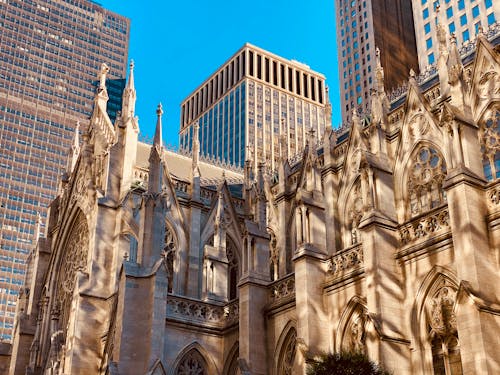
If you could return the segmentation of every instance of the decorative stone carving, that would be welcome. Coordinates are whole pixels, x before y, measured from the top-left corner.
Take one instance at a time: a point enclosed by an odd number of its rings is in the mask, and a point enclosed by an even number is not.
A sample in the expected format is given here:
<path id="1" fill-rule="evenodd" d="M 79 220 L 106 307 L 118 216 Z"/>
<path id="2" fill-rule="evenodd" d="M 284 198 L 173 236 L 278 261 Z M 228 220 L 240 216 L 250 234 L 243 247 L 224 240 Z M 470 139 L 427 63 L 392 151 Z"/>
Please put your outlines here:
<path id="1" fill-rule="evenodd" d="M 479 139 L 481 146 L 481 151 L 483 155 L 483 166 L 486 179 L 491 180 L 495 180 L 500 173 L 500 170 L 497 170 L 496 165 L 500 159 L 500 109 L 496 109 L 480 124 Z"/>
<path id="2" fill-rule="evenodd" d="M 348 248 L 330 258 L 328 265 L 328 272 L 334 276 L 338 276 L 342 273 L 354 269 L 359 266 L 362 266 L 364 261 L 363 254 L 363 250 L 361 244 Z"/>
<path id="3" fill-rule="evenodd" d="M 63 252 L 60 254 L 61 260 L 58 269 L 58 275 L 55 294 L 56 296 L 55 305 L 59 315 L 59 328 L 65 332 L 71 306 L 72 297 L 76 282 L 76 275 L 77 271 L 87 272 L 87 262 L 89 243 L 89 233 L 87 223 L 83 213 L 80 212 L 76 219 L 72 230 L 68 237 L 66 244 L 63 248 Z"/>
<path id="4" fill-rule="evenodd" d="M 358 228 L 360 222 L 363 215 L 364 205 L 361 189 L 361 183 L 358 181 L 354 187 L 348 200 L 348 205 L 346 221 L 348 225 L 349 234 L 350 242 L 346 244 L 347 246 L 359 243 L 360 239 Z"/>
<path id="5" fill-rule="evenodd" d="M 415 240 L 422 239 L 432 234 L 450 229 L 449 220 L 449 213 L 447 207 L 445 207 L 437 211 L 434 211 L 428 215 L 419 218 L 400 227 L 399 232 L 401 244 L 405 245 Z"/>
<path id="6" fill-rule="evenodd" d="M 169 295 L 167 302 L 167 318 L 178 320 L 185 322 L 195 323 L 222 328 L 232 324 L 238 320 L 239 312 L 239 304 L 237 299 L 225 305 L 208 303 L 177 296 Z"/>
<path id="7" fill-rule="evenodd" d="M 367 316 L 364 310 L 359 309 L 359 310 L 355 312 L 351 318 L 346 330 L 344 337 L 344 349 L 351 351 L 362 352 L 364 353 L 366 349 L 366 335 L 365 328 Z"/>
<path id="8" fill-rule="evenodd" d="M 437 290 L 428 302 L 427 309 L 429 315 L 428 319 L 432 332 L 433 332 L 442 337 L 455 333 L 457 329 L 456 320 L 456 316 L 453 310 L 456 297 L 456 291 L 449 285 L 445 284 Z"/>
<path id="9" fill-rule="evenodd" d="M 281 302 L 283 300 L 289 298 L 293 298 L 295 295 L 295 279 L 293 274 L 279 280 L 271 285 L 270 292 L 270 299 L 271 303 Z"/>
<path id="10" fill-rule="evenodd" d="M 446 201 L 445 193 L 442 187 L 443 181 L 446 176 L 447 171 L 445 162 L 441 155 L 434 149 L 425 145 L 421 145 L 416 151 L 410 165 L 408 180 L 408 193 L 410 216 L 416 216 L 442 204 Z"/>
<path id="11" fill-rule="evenodd" d="M 492 70 L 484 73 L 480 78 L 477 87 L 477 93 L 480 99 L 488 99 L 491 95 L 500 94 L 500 77 L 498 73 Z"/>
<path id="12" fill-rule="evenodd" d="M 414 115 L 410 121 L 409 126 L 410 132 L 412 136 L 416 138 L 417 137 L 426 134 L 429 128 L 429 122 L 422 112 L 418 112 L 418 113 Z"/>

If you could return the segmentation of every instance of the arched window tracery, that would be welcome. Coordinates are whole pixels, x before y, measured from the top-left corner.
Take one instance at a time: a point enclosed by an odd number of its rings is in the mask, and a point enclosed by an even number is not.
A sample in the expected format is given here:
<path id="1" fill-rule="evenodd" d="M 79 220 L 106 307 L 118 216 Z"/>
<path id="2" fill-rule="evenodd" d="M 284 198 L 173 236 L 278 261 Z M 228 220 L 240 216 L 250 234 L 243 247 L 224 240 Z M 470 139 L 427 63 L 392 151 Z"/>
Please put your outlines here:
<path id="1" fill-rule="evenodd" d="M 483 169 L 485 177 L 488 181 L 491 181 L 500 178 L 500 109 L 496 108 L 480 124 L 479 138 L 483 160 Z"/>
<path id="2" fill-rule="evenodd" d="M 407 187 L 408 189 L 408 201 L 410 216 L 413 217 L 437 207 L 446 202 L 446 197 L 444 189 L 442 187 L 447 172 L 445 160 L 439 152 L 433 148 L 427 145 L 421 145 L 414 153 L 410 163 Z"/>
<path id="3" fill-rule="evenodd" d="M 294 374 L 294 367 L 296 354 L 297 344 L 296 330 L 293 328 L 291 328 L 287 335 L 282 347 L 279 359 L 278 368 L 278 375 L 290 375 Z"/>
<path id="4" fill-rule="evenodd" d="M 85 272 L 87 269 L 87 262 L 89 243 L 89 232 L 85 216 L 81 211 L 75 220 L 65 246 L 61 255 L 61 259 L 58 270 L 58 276 L 56 286 L 56 305 L 53 309 L 53 314 L 58 315 L 59 325 L 59 329 L 65 333 L 69 317 L 73 293 L 76 283 L 76 275 L 77 271 L 81 271 Z"/>
<path id="5" fill-rule="evenodd" d="M 197 350 L 193 349 L 188 352 L 180 361 L 175 372 L 175 375 L 208 375 L 206 362 L 202 356 Z"/>
<path id="6" fill-rule="evenodd" d="M 359 306 L 352 315 L 346 328 L 343 339 L 343 343 L 342 348 L 345 350 L 366 353 L 366 331 L 365 327 L 367 318 L 365 309 L 361 306 Z"/>
<path id="7" fill-rule="evenodd" d="M 456 297 L 456 289 L 444 279 L 443 279 L 431 295 L 427 302 L 426 307 L 428 334 L 432 356 L 433 373 L 436 375 L 462 375 L 462 370 L 459 340 L 455 313 L 454 308 Z"/>

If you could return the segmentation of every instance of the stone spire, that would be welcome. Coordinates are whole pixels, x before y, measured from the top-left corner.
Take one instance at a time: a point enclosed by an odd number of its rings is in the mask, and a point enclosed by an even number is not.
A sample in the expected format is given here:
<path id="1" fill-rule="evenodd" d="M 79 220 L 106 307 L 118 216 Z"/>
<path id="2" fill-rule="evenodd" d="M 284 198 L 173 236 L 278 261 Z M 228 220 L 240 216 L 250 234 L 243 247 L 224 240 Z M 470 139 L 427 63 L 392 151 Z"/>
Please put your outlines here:
<path id="1" fill-rule="evenodd" d="M 80 124 L 78 120 L 76 124 L 76 125 L 73 139 L 68 157 L 67 162 L 66 172 L 68 176 L 72 174 L 73 171 L 80 153 L 80 147 L 79 134 Z"/>
<path id="2" fill-rule="evenodd" d="M 327 85 L 325 88 L 325 108 L 326 126 L 327 128 L 331 128 L 332 126 L 332 107 L 331 103 L 329 99 L 329 88 Z"/>
<path id="3" fill-rule="evenodd" d="M 449 93 L 451 98 L 450 103 L 460 110 L 463 114 L 466 108 L 465 99 L 465 92 L 466 92 L 463 74 L 464 69 L 457 45 L 457 39 L 453 33 L 450 39 L 450 50 L 447 65 L 449 89 Z"/>
<path id="4" fill-rule="evenodd" d="M 257 203 L 256 201 L 257 206 L 255 210 L 256 217 L 255 220 L 258 226 L 262 231 L 266 231 L 266 213 L 267 203 L 265 193 L 264 177 L 264 173 L 265 163 L 263 162 L 258 162 L 257 175 L 256 188 L 257 192 L 256 197 Z"/>
<path id="5" fill-rule="evenodd" d="M 162 118 L 163 112 L 161 103 L 159 103 L 156 112 L 157 116 L 157 120 L 154 138 L 153 141 L 153 146 L 157 148 L 158 152 L 163 148 L 162 133 Z"/>
<path id="6" fill-rule="evenodd" d="M 381 63 L 380 53 L 380 49 L 376 46 L 376 75 L 377 85 L 376 90 L 377 88 L 378 93 L 383 93 L 385 94 L 384 70 Z"/>
<path id="7" fill-rule="evenodd" d="M 106 79 L 110 69 L 109 68 L 107 64 L 103 63 L 102 62 L 98 76 L 99 84 L 97 91 L 96 101 L 98 98 L 103 99 L 107 102 L 109 98 L 107 93 L 106 84 Z"/>
<path id="8" fill-rule="evenodd" d="M 131 60 L 130 65 L 130 70 L 128 80 L 125 88 L 123 93 L 122 104 L 122 110 L 125 117 L 133 117 L 135 113 L 136 93 L 134 82 L 134 62 L 135 61 Z"/>
<path id="9" fill-rule="evenodd" d="M 33 243 L 36 244 L 38 241 L 40 237 L 41 231 L 41 223 L 42 219 L 40 213 L 38 212 L 37 211 L 36 224 L 34 235 L 34 239 Z"/>

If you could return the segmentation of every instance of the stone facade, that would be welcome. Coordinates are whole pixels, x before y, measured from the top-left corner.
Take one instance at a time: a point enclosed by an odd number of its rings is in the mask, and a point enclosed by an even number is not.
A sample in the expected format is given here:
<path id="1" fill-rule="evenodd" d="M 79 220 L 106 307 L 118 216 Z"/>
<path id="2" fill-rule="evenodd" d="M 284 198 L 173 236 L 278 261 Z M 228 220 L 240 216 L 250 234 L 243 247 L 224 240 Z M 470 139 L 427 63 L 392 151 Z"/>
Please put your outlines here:
<path id="1" fill-rule="evenodd" d="M 442 47 L 438 76 L 419 87 L 412 72 L 404 99 L 389 104 L 384 91 L 382 66 L 377 64 L 378 89 L 372 93 L 372 117 L 360 119 L 354 114 L 349 132 L 328 131 L 320 144 L 311 133 L 301 159 L 289 160 L 284 152 L 275 172 L 247 160 L 243 176 L 198 161 L 199 145 L 195 141 L 192 159 L 163 150 L 161 135 L 161 106 L 153 146 L 137 142 L 138 124 L 134 116 L 135 91 L 131 79 L 124 93 L 122 116 L 112 125 L 106 113 L 105 66 L 101 71 L 101 86 L 96 96 L 94 113 L 81 145 L 76 136 L 58 198 L 52 203 L 47 233 L 30 255 L 29 272 L 20 298 L 10 374 L 250 374 L 261 375 L 304 374 L 307 360 L 322 352 L 359 349 L 397 374 L 500 374 L 499 344 L 500 174 L 500 54 L 479 34 L 474 60 L 464 67 L 453 40 Z M 284 150 L 286 135 L 279 142 Z"/>

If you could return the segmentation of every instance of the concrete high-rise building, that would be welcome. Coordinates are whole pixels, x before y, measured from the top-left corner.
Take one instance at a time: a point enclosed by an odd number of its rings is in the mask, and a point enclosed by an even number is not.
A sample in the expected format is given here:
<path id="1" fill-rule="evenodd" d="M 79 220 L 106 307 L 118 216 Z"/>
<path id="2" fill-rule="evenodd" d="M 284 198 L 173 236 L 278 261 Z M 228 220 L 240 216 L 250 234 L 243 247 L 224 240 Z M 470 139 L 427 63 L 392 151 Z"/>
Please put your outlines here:
<path id="1" fill-rule="evenodd" d="M 10 340 L 14 319 L 16 298 L 25 273 L 25 260 L 34 245 L 33 241 L 37 233 L 44 233 L 47 206 L 57 193 L 59 176 L 63 171 L 77 122 L 86 123 L 92 111 L 94 94 L 96 89 L 95 72 L 103 61 L 109 66 L 112 81 L 108 81 L 108 91 L 110 98 L 110 117 L 119 109 L 127 67 L 127 60 L 130 23 L 128 19 L 107 10 L 94 2 L 83 0 L 64 1 L 60 0 L 0 0 L 0 149 L 0 276 L 0 340 Z"/>
<path id="2" fill-rule="evenodd" d="M 337 27 L 337 40 L 342 119 L 345 124 L 352 120 L 352 111 L 355 109 L 364 113 L 370 109 L 370 89 L 374 87 L 377 47 L 380 51 L 380 60 L 385 72 L 385 84 L 387 90 L 399 86 L 402 82 L 406 81 L 411 67 L 416 71 L 418 64 L 416 50 L 415 35 L 413 27 L 411 0 L 335 0 Z"/>
<path id="3" fill-rule="evenodd" d="M 309 66 L 294 60 L 290 61 L 247 43 L 181 103 L 180 147 L 191 151 L 193 144 L 194 124 L 199 124 L 200 155 L 217 159 L 223 162 L 242 167 L 249 149 L 253 155 L 248 155 L 257 165 L 258 161 L 268 161 L 274 168 L 280 145 L 280 137 L 285 140 L 288 155 L 293 155 L 301 151 L 305 146 L 308 132 L 312 129 L 317 140 L 324 132 L 326 121 L 325 111 L 327 100 L 325 77 L 321 74 L 311 70 Z"/>
<path id="4" fill-rule="evenodd" d="M 459 46 L 472 40 L 478 32 L 480 27 L 487 28 L 495 23 L 500 19 L 500 2 L 492 0 L 481 0 L 477 1 L 461 0 L 456 1 L 446 0 L 437 1 L 423 0 L 413 0 L 412 3 L 419 64 L 420 70 L 424 70 L 427 66 L 436 62 L 439 55 L 439 47 L 437 23 L 442 24 L 450 34 L 454 34 L 457 40 Z"/>

